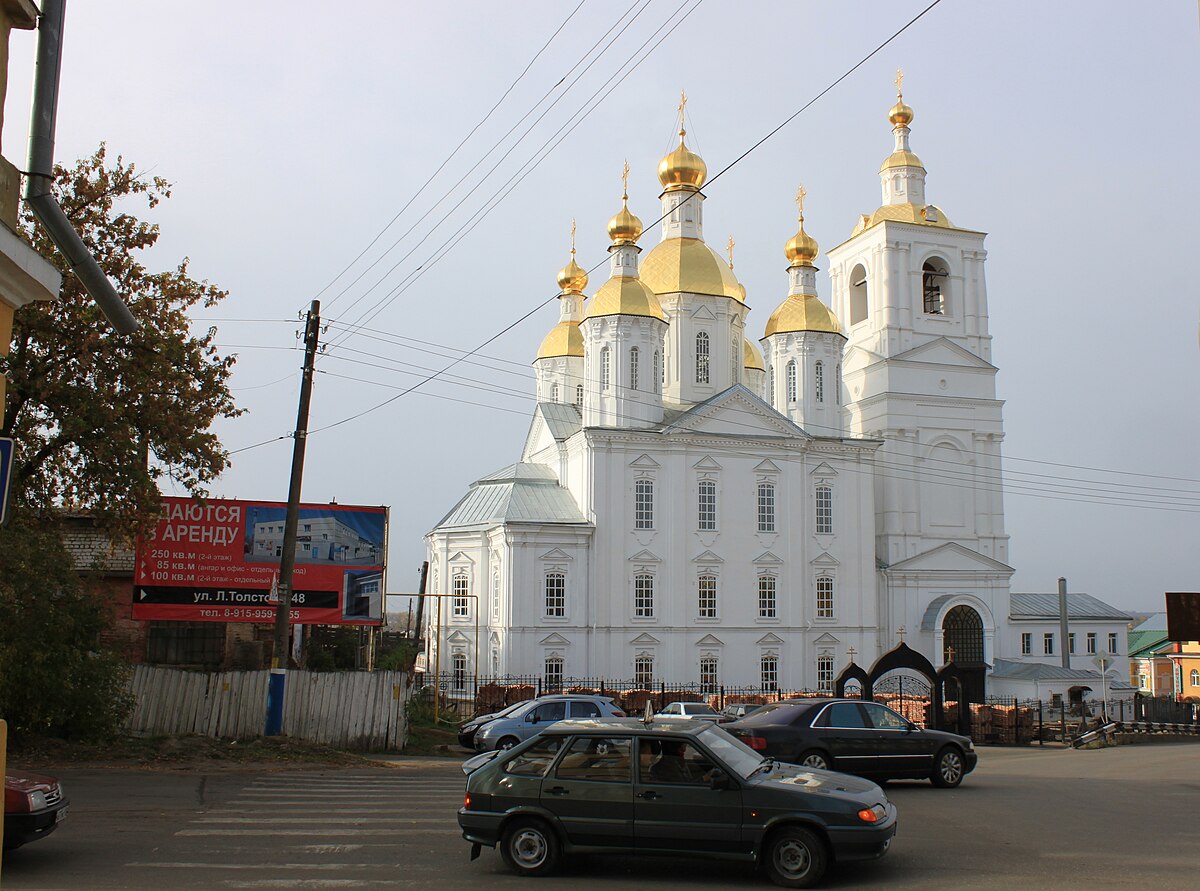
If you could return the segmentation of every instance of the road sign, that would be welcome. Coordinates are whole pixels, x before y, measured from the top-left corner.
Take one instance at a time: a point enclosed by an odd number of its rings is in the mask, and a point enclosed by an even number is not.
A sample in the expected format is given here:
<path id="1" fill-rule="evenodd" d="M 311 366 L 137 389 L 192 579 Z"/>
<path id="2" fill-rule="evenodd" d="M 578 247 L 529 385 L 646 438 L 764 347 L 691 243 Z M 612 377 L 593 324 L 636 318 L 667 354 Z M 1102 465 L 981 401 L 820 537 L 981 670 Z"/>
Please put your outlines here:
<path id="1" fill-rule="evenodd" d="M 14 440 L 6 437 L 0 437 L 0 525 L 3 525 L 7 518 L 7 504 L 14 450 Z"/>
<path id="2" fill-rule="evenodd" d="M 1094 657 L 1093 664 L 1095 664 L 1102 674 L 1106 672 L 1112 665 L 1114 661 L 1111 656 L 1101 654 Z"/>

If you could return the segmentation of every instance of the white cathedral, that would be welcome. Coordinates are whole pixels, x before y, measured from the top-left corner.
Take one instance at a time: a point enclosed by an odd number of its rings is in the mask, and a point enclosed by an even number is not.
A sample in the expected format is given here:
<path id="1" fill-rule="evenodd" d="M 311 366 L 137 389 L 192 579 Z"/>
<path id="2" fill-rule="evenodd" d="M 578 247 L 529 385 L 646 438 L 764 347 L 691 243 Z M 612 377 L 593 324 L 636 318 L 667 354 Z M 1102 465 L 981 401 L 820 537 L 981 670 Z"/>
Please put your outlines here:
<path id="1" fill-rule="evenodd" d="M 537 403 L 520 461 L 479 480 L 427 536 L 431 590 L 454 596 L 429 613 L 429 665 L 466 674 L 595 678 L 825 690 L 851 658 L 865 667 L 902 640 L 939 667 L 949 658 L 981 672 L 1009 647 L 1010 577 L 1000 480 L 1003 427 L 991 355 L 982 232 L 960 228 L 926 198 L 926 169 L 908 145 L 913 112 L 900 96 L 890 111 L 895 146 L 881 166 L 882 206 L 858 218 L 849 239 L 829 251 L 829 304 L 818 293 L 817 244 L 804 230 L 802 190 L 798 231 L 786 244 L 788 291 L 756 338 L 748 327 L 746 293 L 728 264 L 704 241 L 705 163 L 683 141 L 658 164 L 662 210 L 660 241 L 642 257 L 643 226 L 625 202 L 609 223 L 611 274 L 589 299 L 587 273 L 572 259 L 559 274 L 560 320 L 543 340 L 535 361 Z"/>

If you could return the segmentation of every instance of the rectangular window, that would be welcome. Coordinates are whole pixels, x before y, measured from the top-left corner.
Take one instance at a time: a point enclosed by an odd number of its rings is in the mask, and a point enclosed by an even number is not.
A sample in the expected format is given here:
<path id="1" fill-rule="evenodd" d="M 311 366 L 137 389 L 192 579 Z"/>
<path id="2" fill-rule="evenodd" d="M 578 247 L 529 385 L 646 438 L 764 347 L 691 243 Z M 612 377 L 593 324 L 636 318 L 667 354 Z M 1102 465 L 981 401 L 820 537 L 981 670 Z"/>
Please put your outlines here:
<path id="1" fill-rule="evenodd" d="M 499 621 L 500 605 L 500 580 L 499 573 L 495 572 L 492 578 L 492 617 L 494 621 Z"/>
<path id="2" fill-rule="evenodd" d="M 1118 633 L 1108 633 L 1108 652 L 1115 655 L 1118 651 Z"/>
<path id="3" fill-rule="evenodd" d="M 834 602 L 833 579 L 829 577 L 821 577 L 816 580 L 816 612 L 817 618 L 826 619 L 834 619 Z"/>
<path id="4" fill-rule="evenodd" d="M 713 481 L 700 481 L 698 491 L 698 529 L 702 531 L 710 531 L 716 529 L 717 504 L 716 485 Z"/>
<path id="5" fill-rule="evenodd" d="M 652 575 L 646 574 L 635 575 L 634 586 L 635 601 L 634 606 L 634 617 L 639 618 L 654 618 L 654 579 Z"/>
<path id="6" fill-rule="evenodd" d="M 1054 655 L 1054 633 L 1045 633 L 1043 637 L 1044 655 Z"/>
<path id="7" fill-rule="evenodd" d="M 653 656 L 647 655 L 640 655 L 634 659 L 634 683 L 646 688 L 653 683 L 654 667 L 654 660 Z"/>
<path id="8" fill-rule="evenodd" d="M 765 575 L 758 578 L 758 614 L 759 618 L 775 619 L 777 615 L 776 604 L 776 580 L 774 576 Z"/>
<path id="9" fill-rule="evenodd" d="M 452 658 L 453 676 L 453 690 L 460 691 L 465 689 L 466 671 L 466 656 L 462 654 L 454 654 Z"/>
<path id="10" fill-rule="evenodd" d="M 716 577 L 711 575 L 703 575 L 698 578 L 698 614 L 700 618 L 717 618 L 717 602 Z"/>
<path id="11" fill-rule="evenodd" d="M 832 693 L 833 689 L 833 673 L 834 661 L 832 655 L 824 654 L 817 657 L 817 681 L 818 691 L 822 693 Z"/>
<path id="12" fill-rule="evenodd" d="M 601 390 L 606 392 L 609 388 L 610 378 L 610 354 L 608 346 L 601 349 L 600 357 L 601 369 L 600 367 Z"/>
<path id="13" fill-rule="evenodd" d="M 718 659 L 715 657 L 705 657 L 700 660 L 700 684 L 702 693 L 711 693 L 716 692 L 718 685 Z"/>
<path id="14" fill-rule="evenodd" d="M 696 337 L 696 383 L 703 384 L 710 384 L 710 360 L 709 337 L 706 332 L 699 332 Z"/>
<path id="15" fill-rule="evenodd" d="M 758 525 L 758 533 L 775 533 L 775 486 L 770 483 L 763 482 L 758 484 L 757 503 Z"/>
<path id="16" fill-rule="evenodd" d="M 545 580 L 545 613 L 547 617 L 565 617 L 565 574 L 557 572 L 546 573 Z"/>
<path id="17" fill-rule="evenodd" d="M 1025 632 L 1021 636 L 1021 651 L 1022 655 L 1032 655 L 1032 633 Z"/>
<path id="18" fill-rule="evenodd" d="M 824 389 L 823 372 L 823 363 L 818 361 L 814 367 L 814 394 L 816 403 L 823 403 L 823 393 Z"/>
<path id="19" fill-rule="evenodd" d="M 544 663 L 544 686 L 547 691 L 561 691 L 563 683 L 563 660 L 558 657 L 547 657 Z"/>
<path id="20" fill-rule="evenodd" d="M 646 479 L 635 480 L 635 529 L 654 529 L 654 482 Z"/>
<path id="21" fill-rule="evenodd" d="M 818 486 L 815 491 L 816 525 L 816 534 L 833 534 L 832 488 L 828 486 Z"/>
<path id="22" fill-rule="evenodd" d="M 1074 655 L 1076 651 L 1075 643 L 1076 635 L 1074 632 L 1068 632 L 1068 650 L 1069 654 Z"/>
<path id="23" fill-rule="evenodd" d="M 1087 655 L 1095 655 L 1097 652 L 1097 634 L 1094 632 L 1088 632 L 1086 638 Z"/>
<path id="24" fill-rule="evenodd" d="M 639 348 L 633 347 L 630 351 L 630 379 L 629 388 L 633 390 L 637 390 L 639 386 Z"/>
<path id="25" fill-rule="evenodd" d="M 763 655 L 760 661 L 761 685 L 762 689 L 767 690 L 776 690 L 778 687 L 778 658 L 773 655 Z"/>
<path id="26" fill-rule="evenodd" d="M 459 574 L 454 576 L 452 582 L 453 587 L 452 614 L 456 619 L 469 616 L 468 580 L 466 575 Z"/>

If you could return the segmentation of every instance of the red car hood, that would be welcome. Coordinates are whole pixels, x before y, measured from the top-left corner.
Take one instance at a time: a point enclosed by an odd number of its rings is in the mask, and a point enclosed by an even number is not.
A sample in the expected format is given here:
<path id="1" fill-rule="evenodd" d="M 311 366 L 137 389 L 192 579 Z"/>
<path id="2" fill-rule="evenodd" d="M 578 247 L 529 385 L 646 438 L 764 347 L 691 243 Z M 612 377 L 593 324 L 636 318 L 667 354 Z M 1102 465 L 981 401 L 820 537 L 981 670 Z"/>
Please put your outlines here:
<path id="1" fill-rule="evenodd" d="M 5 811 L 27 808 L 25 794 L 34 791 L 48 792 L 58 784 L 57 780 L 47 776 L 10 768 L 6 770 L 4 786 L 5 792 Z"/>

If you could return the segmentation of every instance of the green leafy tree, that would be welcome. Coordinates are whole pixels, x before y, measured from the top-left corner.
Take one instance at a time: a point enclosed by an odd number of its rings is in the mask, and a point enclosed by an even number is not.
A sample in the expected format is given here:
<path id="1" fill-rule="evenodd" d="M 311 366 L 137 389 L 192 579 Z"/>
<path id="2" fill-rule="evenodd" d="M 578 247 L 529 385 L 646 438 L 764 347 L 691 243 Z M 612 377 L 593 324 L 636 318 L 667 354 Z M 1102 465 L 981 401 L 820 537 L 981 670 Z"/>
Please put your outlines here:
<path id="1" fill-rule="evenodd" d="M 119 156 L 111 162 L 104 145 L 69 169 L 57 167 L 54 191 L 59 202 L 140 323 L 139 331 L 129 336 L 115 334 L 27 208 L 21 217 L 22 234 L 65 273 L 59 299 L 25 306 L 16 313 L 10 356 L 0 362 L 9 382 L 0 433 L 16 441 L 9 510 L 14 520 L 0 531 L 0 713 L 18 729 L 68 736 L 100 736 L 117 728 L 125 707 L 120 664 L 97 643 L 108 621 L 105 607 L 78 581 L 55 516 L 63 509 L 88 511 L 111 541 L 128 543 L 155 520 L 160 508 L 160 483 L 169 479 L 177 489 L 199 497 L 228 464 L 228 456 L 211 427 L 215 420 L 239 415 L 228 386 L 235 358 L 218 354 L 214 328 L 193 335 L 187 311 L 215 306 L 227 293 L 210 283 L 191 278 L 186 259 L 168 271 L 150 272 L 143 259 L 159 238 L 158 226 L 134 216 L 140 205 L 151 209 L 170 195 L 170 185 L 162 178 L 142 176 Z"/>

